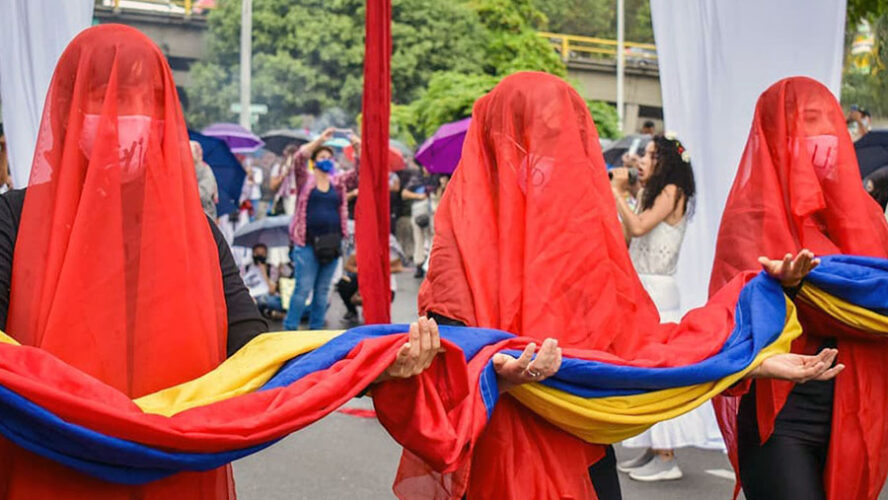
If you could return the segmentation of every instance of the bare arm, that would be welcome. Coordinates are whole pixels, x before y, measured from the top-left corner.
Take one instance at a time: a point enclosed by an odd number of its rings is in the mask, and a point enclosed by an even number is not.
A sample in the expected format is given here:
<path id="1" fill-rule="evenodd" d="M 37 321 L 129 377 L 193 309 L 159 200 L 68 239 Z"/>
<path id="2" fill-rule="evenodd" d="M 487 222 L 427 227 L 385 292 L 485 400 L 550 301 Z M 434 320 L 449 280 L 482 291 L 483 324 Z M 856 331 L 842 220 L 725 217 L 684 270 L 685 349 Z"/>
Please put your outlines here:
<path id="1" fill-rule="evenodd" d="M 639 237 L 645 235 L 660 223 L 664 221 L 675 210 L 678 193 L 677 187 L 673 185 L 668 185 L 663 190 L 656 198 L 652 207 L 639 214 L 634 213 L 626 201 L 624 197 L 615 192 L 615 197 L 619 214 L 621 218 L 625 233 L 631 237 Z"/>

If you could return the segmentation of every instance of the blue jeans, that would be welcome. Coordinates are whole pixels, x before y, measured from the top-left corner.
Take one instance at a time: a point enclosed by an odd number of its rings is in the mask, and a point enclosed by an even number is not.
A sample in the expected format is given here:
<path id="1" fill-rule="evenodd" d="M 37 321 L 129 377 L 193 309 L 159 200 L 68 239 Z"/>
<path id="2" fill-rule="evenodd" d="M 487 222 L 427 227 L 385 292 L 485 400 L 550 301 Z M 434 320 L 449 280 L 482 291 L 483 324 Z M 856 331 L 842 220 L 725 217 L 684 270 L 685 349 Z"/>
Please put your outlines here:
<path id="1" fill-rule="evenodd" d="M 282 301 L 279 295 L 264 294 L 255 298 L 257 306 L 260 310 L 265 309 L 277 311 L 283 311 Z"/>
<path id="2" fill-rule="evenodd" d="M 294 246 L 290 256 L 294 266 L 294 275 L 296 279 L 296 287 L 290 301 L 289 309 L 283 323 L 284 328 L 288 330 L 297 330 L 305 308 L 305 303 L 310 292 L 314 294 L 309 309 L 309 328 L 313 330 L 324 328 L 328 294 L 339 259 L 322 265 L 318 262 L 312 247 L 307 245 L 305 246 Z"/>

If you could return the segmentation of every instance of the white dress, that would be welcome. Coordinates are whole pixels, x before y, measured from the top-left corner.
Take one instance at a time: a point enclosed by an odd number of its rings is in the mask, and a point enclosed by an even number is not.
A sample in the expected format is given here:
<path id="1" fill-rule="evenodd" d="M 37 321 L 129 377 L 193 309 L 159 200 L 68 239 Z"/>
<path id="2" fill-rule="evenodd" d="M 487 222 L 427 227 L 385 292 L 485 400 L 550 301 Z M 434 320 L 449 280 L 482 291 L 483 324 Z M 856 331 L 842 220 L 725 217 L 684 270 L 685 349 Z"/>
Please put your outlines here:
<path id="1" fill-rule="evenodd" d="M 631 259 L 644 287 L 658 309 L 662 322 L 678 322 L 681 318 L 679 291 L 674 276 L 681 246 L 687 225 L 687 215 L 677 225 L 673 226 L 664 221 L 645 235 L 632 240 L 629 249 Z M 623 446 L 630 447 L 662 449 L 672 449 L 690 446 L 708 449 L 725 449 L 722 438 L 711 403 L 707 402 L 694 410 L 671 420 L 659 423 L 643 433 L 623 442 Z"/>

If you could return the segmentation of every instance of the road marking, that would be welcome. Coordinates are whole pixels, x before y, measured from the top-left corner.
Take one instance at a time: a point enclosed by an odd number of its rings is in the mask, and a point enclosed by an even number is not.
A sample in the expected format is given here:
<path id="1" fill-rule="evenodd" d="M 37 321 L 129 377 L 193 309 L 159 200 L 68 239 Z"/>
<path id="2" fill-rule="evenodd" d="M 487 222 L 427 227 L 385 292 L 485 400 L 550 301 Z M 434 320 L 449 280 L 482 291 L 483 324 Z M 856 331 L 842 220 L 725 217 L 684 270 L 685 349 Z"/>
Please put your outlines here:
<path id="1" fill-rule="evenodd" d="M 735 474 L 732 470 L 722 469 L 709 469 L 705 471 L 706 473 L 720 478 L 729 480 L 734 481 L 736 477 L 735 478 Z"/>

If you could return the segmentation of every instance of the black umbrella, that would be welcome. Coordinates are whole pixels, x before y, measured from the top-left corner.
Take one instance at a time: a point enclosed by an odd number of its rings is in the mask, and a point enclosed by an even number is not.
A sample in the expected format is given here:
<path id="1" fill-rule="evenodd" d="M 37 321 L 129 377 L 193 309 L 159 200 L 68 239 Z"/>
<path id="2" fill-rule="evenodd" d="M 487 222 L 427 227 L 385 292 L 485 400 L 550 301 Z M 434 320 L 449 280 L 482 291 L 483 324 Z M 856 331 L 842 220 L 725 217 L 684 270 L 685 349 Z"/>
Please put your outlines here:
<path id="1" fill-rule="evenodd" d="M 265 143 L 264 148 L 280 156 L 288 145 L 293 144 L 300 146 L 314 140 L 309 133 L 300 130 L 281 129 L 270 131 L 263 135 L 262 139 Z"/>
<path id="2" fill-rule="evenodd" d="M 603 152 L 604 158 L 607 165 L 611 167 L 622 166 L 622 157 L 625 152 L 630 152 L 642 155 L 647 144 L 651 140 L 651 136 L 646 134 L 632 134 L 623 137 L 609 145 Z"/>
<path id="3" fill-rule="evenodd" d="M 250 247 L 260 243 L 264 244 L 269 247 L 287 246 L 290 244 L 289 227 L 292 216 L 288 215 L 266 217 L 247 224 L 236 231 L 234 235 L 233 245 L 237 246 Z"/>
<path id="4" fill-rule="evenodd" d="M 866 177 L 881 167 L 888 166 L 888 130 L 875 130 L 869 132 L 854 143 L 856 153 L 862 178 Z"/>

